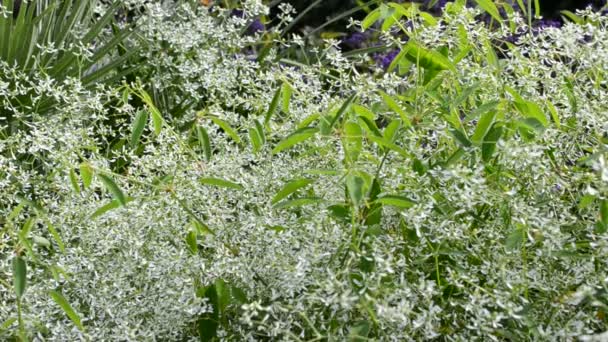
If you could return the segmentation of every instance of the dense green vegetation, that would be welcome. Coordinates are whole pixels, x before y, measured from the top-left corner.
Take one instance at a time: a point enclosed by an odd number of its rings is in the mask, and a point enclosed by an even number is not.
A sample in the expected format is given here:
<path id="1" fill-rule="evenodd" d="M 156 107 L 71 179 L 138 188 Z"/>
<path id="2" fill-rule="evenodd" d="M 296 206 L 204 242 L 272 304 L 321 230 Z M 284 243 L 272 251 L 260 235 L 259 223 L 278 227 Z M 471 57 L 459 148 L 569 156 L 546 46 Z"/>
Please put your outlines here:
<path id="1" fill-rule="evenodd" d="M 360 17 L 343 30 L 329 25 L 318 30 L 305 26 L 292 6 L 280 3 L 273 12 L 260 0 L 226 1 L 205 7 L 200 1 L 158 1 L 121 0 L 114 3 L 86 0 L 24 2 L 17 13 L 11 0 L 0 1 L 0 340 L 112 341 L 117 340 L 340 341 L 605 340 L 608 328 L 608 74 L 608 19 L 596 11 L 564 12 L 565 24 L 543 22 L 534 3 L 478 0 L 471 7 L 463 0 L 445 3 L 441 11 L 433 11 L 439 0 L 422 5 L 381 1 L 359 2 Z"/>

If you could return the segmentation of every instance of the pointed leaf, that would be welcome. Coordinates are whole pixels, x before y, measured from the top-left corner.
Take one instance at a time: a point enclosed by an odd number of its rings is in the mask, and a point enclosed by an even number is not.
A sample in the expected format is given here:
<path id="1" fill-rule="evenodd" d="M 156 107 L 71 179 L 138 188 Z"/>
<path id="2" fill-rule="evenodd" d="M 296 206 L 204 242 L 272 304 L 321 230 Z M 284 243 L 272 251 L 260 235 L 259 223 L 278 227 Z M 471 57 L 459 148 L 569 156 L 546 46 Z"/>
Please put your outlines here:
<path id="1" fill-rule="evenodd" d="M 311 205 L 319 203 L 323 201 L 323 199 L 318 197 L 306 197 L 302 198 L 299 198 L 280 202 L 274 205 L 274 207 L 278 209 L 285 208 L 298 207 L 307 205 Z"/>
<path id="2" fill-rule="evenodd" d="M 375 202 L 380 203 L 384 205 L 392 206 L 405 209 L 410 208 L 416 204 L 415 202 L 410 199 L 406 197 L 394 195 L 387 195 L 377 199 Z"/>
<path id="3" fill-rule="evenodd" d="M 133 124 L 131 136 L 130 143 L 133 148 L 137 146 L 142 135 L 146 124 L 148 120 L 148 113 L 144 110 L 140 110 L 134 119 Z"/>
<path id="4" fill-rule="evenodd" d="M 210 185 L 220 187 L 228 188 L 238 190 L 242 190 L 245 188 L 241 185 L 224 179 L 208 177 L 209 178 L 202 178 L 198 181 L 204 185 Z"/>
<path id="5" fill-rule="evenodd" d="M 282 111 L 285 113 L 289 113 L 289 109 L 290 101 L 292 93 L 292 89 L 288 82 L 284 82 L 282 86 L 281 95 L 282 93 Z"/>
<path id="6" fill-rule="evenodd" d="M 87 163 L 84 163 L 80 164 L 80 174 L 83 184 L 84 189 L 87 189 L 91 184 L 94 172 L 93 168 Z"/>
<path id="7" fill-rule="evenodd" d="M 76 313 L 72 307 L 62 294 L 56 291 L 52 290 L 49 293 L 51 297 L 61 308 L 68 317 L 76 326 L 80 331 L 84 331 L 84 328 L 81 322 L 80 316 Z"/>
<path id="8" fill-rule="evenodd" d="M 197 137 L 200 147 L 203 152 L 206 161 L 210 161 L 211 159 L 212 154 L 212 150 L 209 137 L 207 132 L 205 128 L 201 126 L 196 126 L 196 129 Z"/>
<path id="9" fill-rule="evenodd" d="M 211 120 L 217 125 L 222 128 L 223 131 L 234 140 L 237 144 L 241 144 L 241 139 L 237 133 L 227 122 L 216 117 L 210 117 Z"/>
<path id="10" fill-rule="evenodd" d="M 17 297 L 19 300 L 23 295 L 26 288 L 26 283 L 27 267 L 25 262 L 20 256 L 16 256 L 13 260 L 13 265 L 12 263 L 13 271 L 13 280 L 14 290 Z"/>
<path id="11" fill-rule="evenodd" d="M 292 147 L 299 143 L 300 143 L 310 138 L 315 135 L 318 131 L 318 129 L 309 127 L 297 131 L 284 139 L 278 143 L 272 151 L 273 154 L 276 154 L 284 150 Z"/>
<path id="12" fill-rule="evenodd" d="M 276 193 L 274 197 L 272 198 L 271 203 L 274 204 L 285 198 L 291 194 L 304 187 L 312 183 L 314 180 L 303 178 L 297 179 L 291 181 L 284 185 L 282 189 Z"/>
<path id="13" fill-rule="evenodd" d="M 111 177 L 108 176 L 103 174 L 98 175 L 100 179 L 104 184 L 107 189 L 111 192 L 114 197 L 122 206 L 126 205 L 126 198 L 122 191 L 114 181 Z"/>

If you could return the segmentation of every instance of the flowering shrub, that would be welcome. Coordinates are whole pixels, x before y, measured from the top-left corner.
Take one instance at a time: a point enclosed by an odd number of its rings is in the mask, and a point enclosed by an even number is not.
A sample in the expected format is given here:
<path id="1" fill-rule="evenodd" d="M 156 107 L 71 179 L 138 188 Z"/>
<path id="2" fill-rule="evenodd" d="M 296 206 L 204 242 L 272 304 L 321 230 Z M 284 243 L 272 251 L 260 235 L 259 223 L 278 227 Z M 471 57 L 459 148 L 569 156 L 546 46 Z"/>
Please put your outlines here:
<path id="1" fill-rule="evenodd" d="M 317 47 L 307 64 L 278 58 L 281 48 L 300 48 L 299 42 L 268 32 L 250 32 L 251 22 L 268 11 L 258 0 L 243 1 L 243 15 L 184 3 L 150 3 L 136 20 L 138 31 L 130 41 L 141 56 L 139 81 L 85 89 L 78 79 L 56 81 L 40 75 L 21 75 L 7 62 L 0 66 L 15 87 L 0 84 L 2 104 L 11 103 L 16 88 L 51 95 L 56 101 L 52 116 L 33 113 L 27 128 L 0 141 L 0 325 L 0 337 L 42 340 L 425 340 L 537 340 L 602 339 L 607 329 L 608 299 L 608 122 L 605 72 L 608 53 L 608 19 L 589 12 L 580 14 L 585 22 L 520 34 L 498 57 L 497 46 L 527 22 L 519 14 L 491 30 L 475 19 L 482 11 L 451 2 L 437 20 L 396 4 L 388 4 L 404 17 L 392 23 L 410 38 L 405 42 L 387 32 L 384 38 L 400 51 L 385 70 L 362 74 L 358 68 L 362 59 L 344 57 L 332 39 Z M 373 14 L 358 24 L 363 30 L 382 17 Z M 264 63 L 258 62 L 260 40 L 267 49 Z"/>

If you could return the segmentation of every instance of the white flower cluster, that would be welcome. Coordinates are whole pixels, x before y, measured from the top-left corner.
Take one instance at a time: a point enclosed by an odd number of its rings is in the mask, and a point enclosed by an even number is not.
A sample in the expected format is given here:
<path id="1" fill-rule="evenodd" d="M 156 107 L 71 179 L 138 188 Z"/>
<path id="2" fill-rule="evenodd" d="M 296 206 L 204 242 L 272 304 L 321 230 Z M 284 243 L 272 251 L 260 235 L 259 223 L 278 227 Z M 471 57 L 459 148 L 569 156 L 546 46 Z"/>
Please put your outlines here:
<path id="1" fill-rule="evenodd" d="M 0 324 L 9 321 L 0 338 L 17 335 L 16 301 L 12 287 L 12 259 L 20 252 L 28 264 L 27 287 L 21 304 L 26 331 L 34 340 L 197 340 L 197 334 L 213 333 L 222 340 L 342 340 L 362 338 L 385 341 L 450 340 L 565 340 L 606 336 L 608 232 L 600 230 L 602 202 L 608 199 L 606 126 L 608 90 L 605 83 L 608 54 L 608 18 L 592 16 L 595 25 L 566 25 L 563 31 L 551 30 L 521 38 L 497 63 L 490 62 L 491 43 L 511 33 L 507 28 L 492 31 L 473 20 L 478 9 L 446 14 L 435 27 L 417 22 L 417 41 L 424 46 L 447 45 L 449 60 L 463 53 L 454 70 L 444 70 L 426 85 L 415 67 L 401 76 L 360 74 L 331 42 L 318 50 L 327 60 L 310 66 L 256 61 L 258 35 L 243 35 L 247 20 L 200 7 L 151 3 L 137 20 L 140 30 L 132 42 L 142 50 L 141 85 L 151 92 L 164 120 L 158 136 L 151 118 L 136 146 L 132 146 L 133 127 L 140 110 L 153 111 L 149 105 L 126 102 L 114 88 L 85 89 L 77 80 L 58 81 L 19 73 L 6 63 L 0 63 L 0 99 L 4 112 L 23 124 L 0 142 Z M 13 99 L 25 94 L 52 97 L 57 105 L 44 116 L 36 115 L 36 100 L 29 113 L 22 113 Z M 81 331 L 49 295 L 49 290 L 60 291 L 83 322 Z M 402 117 L 379 95 L 381 90 L 391 95 L 413 123 L 402 122 L 391 141 L 388 133 Z M 493 111 L 493 125 L 482 138 L 501 130 L 495 141 L 476 141 L 483 121 Z M 268 12 L 259 0 L 246 0 L 247 18 Z M 259 122 L 265 141 L 256 151 L 251 140 Z M 315 129 L 320 130 L 287 149 L 278 147 Z M 342 104 L 352 92 L 358 95 L 353 106 L 341 113 Z M 196 128 L 206 131 L 211 150 L 206 150 Z M 366 107 L 373 117 L 368 126 L 358 113 Z M 269 107 L 281 87 L 278 106 L 269 116 Z M 141 96 L 134 82 L 127 100 Z M 542 113 L 533 121 L 526 115 L 538 107 Z M 49 241 L 23 249 L 25 241 Z M 86 187 L 86 169 L 96 174 Z M 384 136 L 372 138 L 373 124 Z M 128 203 L 119 207 L 119 191 Z M 12 122 L 0 122 L 4 133 Z M 464 32 L 471 38 L 465 42 L 458 37 Z M 35 225 L 23 231 L 30 217 Z M 110 175 L 118 190 L 107 184 Z M 286 22 L 292 10 L 284 8 Z M 322 128 L 334 118 L 334 127 Z"/>

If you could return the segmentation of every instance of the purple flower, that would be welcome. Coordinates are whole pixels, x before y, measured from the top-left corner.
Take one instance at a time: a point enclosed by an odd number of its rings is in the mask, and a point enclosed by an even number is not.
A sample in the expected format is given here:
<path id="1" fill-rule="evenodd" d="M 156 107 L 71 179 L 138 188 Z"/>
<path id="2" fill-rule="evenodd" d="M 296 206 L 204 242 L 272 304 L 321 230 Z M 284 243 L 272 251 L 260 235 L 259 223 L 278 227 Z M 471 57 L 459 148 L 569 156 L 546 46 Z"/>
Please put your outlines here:
<path id="1" fill-rule="evenodd" d="M 249 25 L 248 30 L 249 33 L 253 34 L 264 31 L 265 30 L 265 26 L 261 21 L 259 18 L 257 18 Z"/>
<path id="2" fill-rule="evenodd" d="M 342 43 L 351 48 L 356 49 L 361 48 L 365 42 L 368 38 L 368 35 L 364 33 L 360 32 L 355 32 L 342 39 Z"/>
<path id="3" fill-rule="evenodd" d="M 392 62 L 399 53 L 401 49 L 394 49 L 386 53 L 378 53 L 373 55 L 373 58 L 379 66 L 380 65 L 385 71 L 389 67 Z"/>

